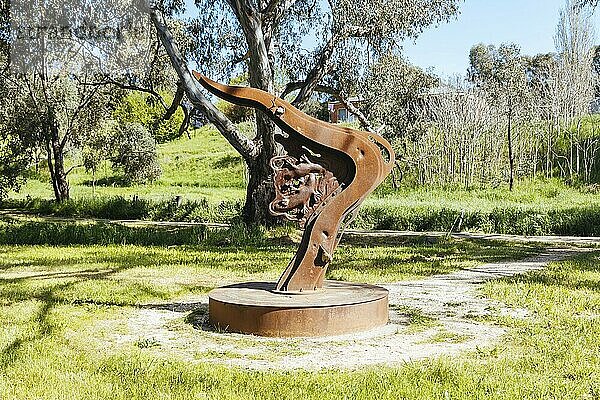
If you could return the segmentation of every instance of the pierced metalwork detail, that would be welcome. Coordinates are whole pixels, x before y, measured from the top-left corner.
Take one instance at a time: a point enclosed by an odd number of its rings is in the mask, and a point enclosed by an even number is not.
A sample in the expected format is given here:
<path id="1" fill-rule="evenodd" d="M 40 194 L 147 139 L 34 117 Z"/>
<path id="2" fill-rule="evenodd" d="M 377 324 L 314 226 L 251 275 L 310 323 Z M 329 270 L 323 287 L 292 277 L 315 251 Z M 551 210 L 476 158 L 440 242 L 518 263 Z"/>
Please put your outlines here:
<path id="1" fill-rule="evenodd" d="M 289 220 L 299 222 L 301 229 L 305 227 L 307 222 L 323 202 L 330 197 L 335 195 L 340 187 L 338 180 L 332 173 L 320 165 L 310 161 L 307 155 L 302 155 L 299 160 L 290 156 L 279 156 L 272 158 L 270 163 L 274 173 L 274 184 L 276 197 L 269 207 L 271 214 L 278 216 L 283 216 Z"/>

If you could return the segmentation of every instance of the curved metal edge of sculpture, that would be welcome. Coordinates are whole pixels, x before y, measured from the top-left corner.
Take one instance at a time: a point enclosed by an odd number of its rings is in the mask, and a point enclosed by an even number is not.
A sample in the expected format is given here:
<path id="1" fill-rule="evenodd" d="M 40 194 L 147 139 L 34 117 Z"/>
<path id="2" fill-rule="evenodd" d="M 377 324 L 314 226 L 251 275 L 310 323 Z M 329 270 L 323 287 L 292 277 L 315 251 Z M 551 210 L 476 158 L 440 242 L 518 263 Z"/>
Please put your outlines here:
<path id="1" fill-rule="evenodd" d="M 222 85 L 194 71 L 194 75 L 203 87 L 218 97 L 237 105 L 252 107 L 266 113 L 284 133 L 275 139 L 283 148 L 286 154 L 273 157 L 270 163 L 274 173 L 275 198 L 268 208 L 271 213 L 300 223 L 304 231 L 299 248 L 278 281 L 276 290 L 287 292 L 305 292 L 322 288 L 326 271 L 341 237 L 344 228 L 354 217 L 358 207 L 365 199 L 390 173 L 395 161 L 395 155 L 389 142 L 379 135 L 323 122 L 305 114 L 284 100 L 264 91 L 253 88 Z"/>

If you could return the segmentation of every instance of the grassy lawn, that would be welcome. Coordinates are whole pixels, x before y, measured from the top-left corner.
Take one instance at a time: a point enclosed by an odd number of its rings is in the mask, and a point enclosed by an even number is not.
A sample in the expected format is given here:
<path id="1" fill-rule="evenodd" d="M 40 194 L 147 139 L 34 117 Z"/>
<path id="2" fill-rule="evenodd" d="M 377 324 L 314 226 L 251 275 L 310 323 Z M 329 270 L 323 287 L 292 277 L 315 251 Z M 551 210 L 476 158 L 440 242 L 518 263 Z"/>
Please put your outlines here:
<path id="1" fill-rule="evenodd" d="M 186 136 L 168 143 L 158 145 L 159 160 L 163 173 L 155 183 L 145 185 L 121 186 L 107 162 L 99 170 L 96 177 L 98 182 L 95 189 L 92 184 L 92 175 L 81 168 L 75 169 L 69 176 L 72 198 L 122 196 L 127 198 L 136 195 L 153 200 L 162 200 L 171 198 L 177 195 L 183 195 L 187 200 L 207 199 L 212 202 L 242 200 L 245 192 L 245 169 L 242 159 L 217 131 L 208 127 L 204 127 L 191 132 L 191 140 Z M 11 198 L 24 198 L 28 196 L 47 199 L 54 198 L 48 172 L 42 169 L 39 174 L 28 181 L 19 193 L 12 193 Z"/>
<path id="2" fill-rule="evenodd" d="M 227 222 L 238 215 L 245 195 L 246 175 L 243 161 L 219 133 L 209 126 L 193 131 L 190 139 L 185 137 L 160 145 L 158 151 L 163 174 L 157 182 L 145 185 L 122 186 L 107 163 L 98 171 L 96 188 L 91 187 L 92 176 L 79 167 L 69 176 L 73 201 L 60 205 L 38 200 L 53 198 L 48 173 L 42 169 L 37 175 L 33 174 L 20 192 L 11 194 L 11 200 L 3 207 L 24 209 L 34 212 L 67 216 L 82 216 L 106 218 L 142 219 L 217 222 Z M 517 181 L 515 190 L 511 192 L 505 184 L 495 188 L 476 188 L 469 190 L 445 188 L 404 188 L 393 191 L 387 182 L 366 200 L 353 226 L 357 228 L 426 231 L 448 231 L 452 228 L 465 230 L 480 232 L 537 235 L 555 234 L 564 235 L 600 236 L 600 188 L 596 186 L 574 188 L 556 180 L 539 179 L 534 181 Z M 172 200 L 175 196 L 183 196 L 184 202 L 180 209 L 173 209 Z M 136 195 L 143 201 L 134 204 L 126 204 Z M 31 197 L 34 202 L 23 202 Z"/>
<path id="3" fill-rule="evenodd" d="M 517 308 L 529 309 L 530 318 L 490 317 L 484 322 L 504 326 L 508 333 L 498 345 L 458 356 L 408 363 L 393 367 L 372 367 L 351 371 L 327 370 L 319 372 L 248 371 L 209 361 L 228 358 L 227 347 L 218 352 L 186 348 L 191 359 L 163 351 L 147 338 L 115 350 L 107 344 L 114 333 L 131 336 L 131 329 L 115 323 L 133 318 L 146 305 L 198 300 L 214 287 L 229 283 L 252 280 L 276 280 L 295 250 L 294 233 L 286 227 L 276 232 L 231 230 L 131 228 L 93 222 L 50 223 L 34 219 L 0 222 L 0 400 L 9 399 L 367 399 L 600 399 L 600 251 L 555 264 L 543 271 L 486 283 L 481 294 Z M 405 189 L 393 192 L 384 186 L 367 200 L 355 226 L 365 228 L 448 231 L 464 210 L 463 228 L 488 232 L 594 234 L 600 232 L 600 197 L 594 188 L 570 188 L 558 181 L 520 182 L 513 193 L 504 188 L 471 190 Z M 244 168 L 240 158 L 214 130 L 205 128 L 195 131 L 191 139 L 183 138 L 158 147 L 164 174 L 155 184 L 120 188 L 108 167 L 99 171 L 100 184 L 93 190 L 90 175 L 79 169 L 70 177 L 73 197 L 80 202 L 64 206 L 62 215 L 113 216 L 121 210 L 125 219 L 140 214 L 141 218 L 210 221 L 233 215 L 237 208 L 228 204 L 240 201 L 244 195 Z M 424 278 L 487 262 L 522 258 L 539 251 L 539 247 L 488 242 L 445 240 L 430 243 L 421 239 L 368 242 L 357 239 L 343 241 L 328 272 L 329 279 L 375 283 Z M 52 193 L 44 172 L 12 198 L 52 198 Z M 198 342 L 207 339 L 188 320 L 174 321 L 173 332 L 195 336 Z M 409 325 L 417 331 L 437 321 L 408 309 Z M 166 201 L 177 195 L 198 203 L 174 211 Z M 282 356 L 299 351 L 292 342 L 277 348 Z M 433 339 L 442 343 L 462 339 L 442 333 Z M 149 203 L 130 203 L 133 194 L 147 199 Z"/>
<path id="4" fill-rule="evenodd" d="M 238 230 L 210 232 L 201 245 L 167 246 L 114 245 L 24 246 L 0 246 L 0 274 L 3 292 L 13 287 L 18 293 L 33 284 L 33 292 L 25 291 L 24 298 L 34 293 L 40 284 L 52 286 L 68 282 L 68 293 L 75 293 L 73 287 L 90 287 L 104 299 L 111 298 L 110 303 L 131 305 L 147 301 L 169 300 L 190 292 L 207 291 L 219 285 L 249 280 L 276 280 L 294 254 L 297 245 L 289 242 L 288 237 L 269 232 L 264 236 L 275 235 L 274 238 L 241 235 Z M 336 251 L 333 262 L 328 271 L 328 279 L 376 283 L 422 278 L 436 274 L 442 274 L 488 262 L 522 258 L 539 252 L 539 247 L 532 245 L 460 240 L 441 240 L 435 243 L 416 238 L 404 240 L 394 240 L 367 245 L 356 239 L 344 242 Z M 148 229 L 144 229 L 142 234 L 146 244 L 153 239 L 163 243 L 164 239 L 159 229 L 148 239 Z M 67 243 L 71 237 L 65 235 L 57 238 Z M 64 298 L 63 301 L 77 301 L 77 296 Z M 43 223 L 27 229 L 44 229 Z M 98 229 L 93 226 L 84 226 L 87 231 Z M 120 297 L 119 293 L 127 294 L 129 300 Z M 134 232 L 140 228 L 131 228 Z M 129 236 L 134 242 L 135 236 Z"/>
<path id="5" fill-rule="evenodd" d="M 396 367 L 374 367 L 352 371 L 327 370 L 320 372 L 247 371 L 197 360 L 191 363 L 170 354 L 157 355 L 151 343 L 138 343 L 119 352 L 107 351 L 84 334 L 106 320 L 127 314 L 141 304 L 167 302 L 179 299 L 193 299 L 216 285 L 243 280 L 275 279 L 292 253 L 292 247 L 275 244 L 249 247 L 203 245 L 165 248 L 153 246 L 0 246 L 0 399 L 264 399 L 310 398 L 319 399 L 363 398 L 392 399 L 405 398 L 436 399 L 522 399 L 599 399 L 600 393 L 600 253 L 591 253 L 566 262 L 554 263 L 547 270 L 487 283 L 483 290 L 486 296 L 532 311 L 531 318 L 494 317 L 486 322 L 501 324 L 509 329 L 504 343 L 459 357 L 409 363 Z M 524 256 L 535 249 L 460 241 L 444 241 L 436 244 L 413 242 L 381 244 L 369 248 L 353 242 L 342 246 L 330 274 L 331 278 L 374 282 L 421 277 L 483 262 Z"/>

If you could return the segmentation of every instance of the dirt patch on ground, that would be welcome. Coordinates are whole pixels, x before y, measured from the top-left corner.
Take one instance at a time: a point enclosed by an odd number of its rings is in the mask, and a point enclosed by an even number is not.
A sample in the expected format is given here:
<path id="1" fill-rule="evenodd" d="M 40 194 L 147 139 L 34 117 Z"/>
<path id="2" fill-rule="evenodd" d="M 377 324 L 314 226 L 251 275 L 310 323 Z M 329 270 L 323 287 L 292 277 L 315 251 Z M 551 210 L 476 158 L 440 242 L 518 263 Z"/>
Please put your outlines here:
<path id="1" fill-rule="evenodd" d="M 582 250 L 555 249 L 525 260 L 487 264 L 478 267 L 416 281 L 408 281 L 382 285 L 390 291 L 390 322 L 387 326 L 365 333 L 325 338 L 275 339 L 213 331 L 206 325 L 208 296 L 198 296 L 170 304 L 143 305 L 138 308 L 124 308 L 119 317 L 98 323 L 92 336 L 100 347 L 118 350 L 128 346 L 135 346 L 158 356 L 173 357 L 188 361 L 211 362 L 252 369 L 291 369 L 356 368 L 367 365 L 384 364 L 390 365 L 488 347 L 498 344 L 505 331 L 503 327 L 480 322 L 481 317 L 506 314 L 516 317 L 527 317 L 527 311 L 509 308 L 503 304 L 483 297 L 479 291 L 482 284 L 488 280 L 520 274 L 545 267 L 549 262 L 563 260 Z"/>

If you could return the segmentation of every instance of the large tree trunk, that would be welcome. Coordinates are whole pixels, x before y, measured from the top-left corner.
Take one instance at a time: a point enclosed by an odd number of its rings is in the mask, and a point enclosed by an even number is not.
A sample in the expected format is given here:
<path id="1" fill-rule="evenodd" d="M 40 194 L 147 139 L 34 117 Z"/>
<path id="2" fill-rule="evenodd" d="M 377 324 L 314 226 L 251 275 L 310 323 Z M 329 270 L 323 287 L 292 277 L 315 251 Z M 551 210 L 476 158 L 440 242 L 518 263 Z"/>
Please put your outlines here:
<path id="1" fill-rule="evenodd" d="M 278 129 L 273 122 L 264 114 L 256 112 L 256 142 L 260 144 L 260 150 L 257 159 L 247 162 L 249 177 L 246 199 L 243 214 L 243 218 L 246 223 L 266 225 L 274 225 L 282 220 L 272 216 L 268 211 L 268 205 L 274 198 L 274 190 L 272 176 L 273 172 L 270 167 L 270 161 L 277 153 L 277 145 L 275 141 L 275 135 Z M 275 98 L 274 89 L 274 73 L 270 61 L 273 49 L 270 45 L 271 41 L 268 31 L 265 36 L 260 15 L 256 11 L 252 12 L 242 9 L 236 9 L 244 33 L 249 50 L 248 76 L 250 86 L 271 93 Z"/>
<path id="2" fill-rule="evenodd" d="M 70 187 L 67 178 L 67 174 L 64 165 L 64 141 L 61 141 L 59 136 L 57 124 L 53 120 L 49 126 L 50 136 L 47 142 L 47 154 L 48 166 L 52 183 L 55 199 L 59 203 L 70 199 Z"/>
<path id="3" fill-rule="evenodd" d="M 273 181 L 273 172 L 270 166 L 270 161 L 273 156 L 277 154 L 277 146 L 274 139 L 276 128 L 272 121 L 268 119 L 268 117 L 257 112 L 256 119 L 257 138 L 261 140 L 260 152 L 257 158 L 246 163 L 248 168 L 249 177 L 243 214 L 243 219 L 245 223 L 251 224 L 274 225 L 282 221 L 272 216 L 268 210 L 268 205 L 275 197 Z"/>
<path id="4" fill-rule="evenodd" d="M 65 171 L 64 166 L 63 158 L 63 154 L 54 154 L 54 161 L 55 159 L 54 165 L 53 186 L 55 194 L 55 198 L 57 202 L 62 202 L 70 199 L 70 188 Z"/>
<path id="5" fill-rule="evenodd" d="M 182 54 L 179 50 L 172 35 L 167 26 L 163 15 L 157 10 L 152 10 L 151 17 L 159 38 L 169 56 L 171 63 L 178 75 L 188 98 L 196 108 L 200 110 L 207 118 L 242 156 L 248 168 L 249 174 L 249 179 L 245 204 L 243 211 L 243 218 L 246 223 L 251 223 L 268 225 L 276 223 L 276 219 L 269 214 L 268 205 L 274 197 L 274 192 L 269 161 L 276 154 L 277 148 L 274 138 L 276 130 L 275 124 L 264 115 L 257 113 L 256 124 L 257 135 L 254 141 L 246 138 L 228 118 L 224 115 L 203 95 L 199 84 L 193 77 Z M 251 86 L 273 93 L 273 74 L 268 62 L 268 53 L 260 27 L 260 21 L 254 16 L 242 13 L 245 19 L 245 32 L 249 37 L 249 48 L 253 50 L 249 65 L 249 79 Z"/>
<path id="6" fill-rule="evenodd" d="M 273 225 L 279 222 L 268 212 L 268 205 L 274 198 L 274 191 L 272 177 L 272 172 L 269 163 L 270 155 L 262 151 L 260 157 L 248 165 L 249 177 L 244 208 L 243 209 L 243 219 L 245 223 L 252 224 Z"/>

